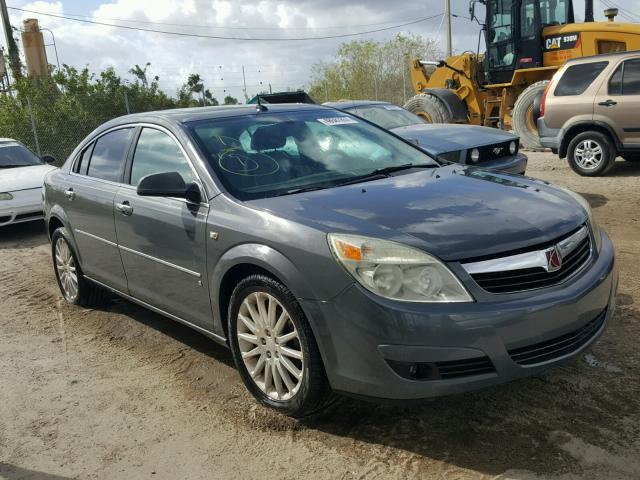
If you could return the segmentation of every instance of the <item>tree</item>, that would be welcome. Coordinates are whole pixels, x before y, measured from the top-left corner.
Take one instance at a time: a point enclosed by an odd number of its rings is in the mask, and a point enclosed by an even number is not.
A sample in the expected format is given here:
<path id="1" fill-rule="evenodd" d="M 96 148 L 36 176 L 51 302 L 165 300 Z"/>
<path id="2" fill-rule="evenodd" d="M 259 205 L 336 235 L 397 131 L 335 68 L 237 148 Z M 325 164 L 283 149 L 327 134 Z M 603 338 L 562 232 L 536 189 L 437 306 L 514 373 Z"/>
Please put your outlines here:
<path id="1" fill-rule="evenodd" d="M 148 68 L 151 64 L 150 62 L 147 62 L 144 68 L 142 68 L 137 64 L 128 71 L 142 82 L 143 87 L 148 88 L 148 81 L 146 73 Z M 156 75 L 155 79 L 158 80 L 158 78 Z"/>
<path id="2" fill-rule="evenodd" d="M 224 99 L 224 105 L 237 105 L 238 103 L 238 99 L 229 95 L 226 95 Z"/>
<path id="3" fill-rule="evenodd" d="M 340 46 L 333 62 L 319 63 L 312 67 L 312 79 L 309 94 L 319 100 L 359 99 L 382 100 L 401 105 L 413 95 L 409 71 L 409 62 L 411 58 L 431 59 L 440 57 L 441 53 L 437 41 L 417 35 L 399 35 L 384 43 L 367 40 L 358 40 L 344 43 Z"/>

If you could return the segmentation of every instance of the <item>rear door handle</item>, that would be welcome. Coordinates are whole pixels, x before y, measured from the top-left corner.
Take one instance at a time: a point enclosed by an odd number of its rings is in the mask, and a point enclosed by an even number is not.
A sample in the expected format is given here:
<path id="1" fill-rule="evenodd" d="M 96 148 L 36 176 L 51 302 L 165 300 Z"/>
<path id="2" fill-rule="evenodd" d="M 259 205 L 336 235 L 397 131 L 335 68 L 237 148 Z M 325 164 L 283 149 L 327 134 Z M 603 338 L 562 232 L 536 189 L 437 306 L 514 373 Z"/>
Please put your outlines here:
<path id="1" fill-rule="evenodd" d="M 64 195 L 66 196 L 68 200 L 73 200 L 75 197 L 75 193 L 73 189 L 74 188 L 68 188 L 68 189 L 64 191 Z"/>
<path id="2" fill-rule="evenodd" d="M 121 203 L 116 203 L 115 207 L 120 213 L 126 216 L 131 216 L 133 212 L 133 208 L 129 203 L 128 201 L 124 201 Z"/>
<path id="3" fill-rule="evenodd" d="M 599 104 L 597 105 L 604 106 L 612 106 L 617 104 L 617 102 L 610 99 L 607 100 L 602 102 L 597 103 Z"/>

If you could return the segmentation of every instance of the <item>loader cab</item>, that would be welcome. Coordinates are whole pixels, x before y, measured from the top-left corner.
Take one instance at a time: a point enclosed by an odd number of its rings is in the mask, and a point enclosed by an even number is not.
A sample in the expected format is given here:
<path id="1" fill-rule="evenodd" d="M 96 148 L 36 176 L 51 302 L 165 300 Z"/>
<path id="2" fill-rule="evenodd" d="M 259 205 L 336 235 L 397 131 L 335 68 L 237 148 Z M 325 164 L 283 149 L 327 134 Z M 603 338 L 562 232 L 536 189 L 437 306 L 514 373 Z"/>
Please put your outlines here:
<path id="1" fill-rule="evenodd" d="M 487 46 L 487 53 L 485 57 L 485 75 L 490 84 L 510 83 L 515 69 L 542 67 L 543 63 L 542 29 L 547 26 L 574 23 L 573 5 L 571 0 L 486 0 L 486 19 L 484 27 Z"/>

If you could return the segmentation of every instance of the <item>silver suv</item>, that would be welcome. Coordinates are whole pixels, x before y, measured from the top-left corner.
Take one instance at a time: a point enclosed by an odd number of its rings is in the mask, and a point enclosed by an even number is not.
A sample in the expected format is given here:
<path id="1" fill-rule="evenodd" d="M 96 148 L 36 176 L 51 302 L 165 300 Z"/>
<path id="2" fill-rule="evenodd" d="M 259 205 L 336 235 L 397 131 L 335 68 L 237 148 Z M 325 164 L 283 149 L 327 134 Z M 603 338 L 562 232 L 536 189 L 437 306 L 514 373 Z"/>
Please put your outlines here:
<path id="1" fill-rule="evenodd" d="M 613 165 L 618 154 L 628 161 L 640 161 L 640 69 L 640 51 L 634 51 L 587 57 L 568 61 L 554 76 L 542 96 L 537 124 L 542 145 L 551 149 L 562 158 L 567 157 L 571 168 L 579 174 L 585 176 L 604 175 Z"/>

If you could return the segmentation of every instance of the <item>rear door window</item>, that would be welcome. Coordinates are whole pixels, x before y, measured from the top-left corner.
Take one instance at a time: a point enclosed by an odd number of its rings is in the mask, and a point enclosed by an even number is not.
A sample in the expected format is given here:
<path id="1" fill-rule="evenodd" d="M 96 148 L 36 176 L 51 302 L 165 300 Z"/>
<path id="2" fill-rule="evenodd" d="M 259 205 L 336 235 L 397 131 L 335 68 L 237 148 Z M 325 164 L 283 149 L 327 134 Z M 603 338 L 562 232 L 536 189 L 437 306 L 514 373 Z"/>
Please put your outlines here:
<path id="1" fill-rule="evenodd" d="M 89 166 L 87 175 L 92 177 L 115 182 L 120 182 L 122 176 L 123 168 L 131 140 L 134 128 L 123 128 L 108 133 L 100 137 L 95 143 Z"/>
<path id="2" fill-rule="evenodd" d="M 74 167 L 74 172 L 82 175 L 86 175 L 88 170 L 89 162 L 93 148 L 94 144 L 92 143 L 83 150 L 79 156 Z"/>
<path id="3" fill-rule="evenodd" d="M 635 59 L 633 60 L 628 60 L 624 62 L 624 68 L 622 86 L 622 95 L 640 95 L 640 59 Z"/>
<path id="4" fill-rule="evenodd" d="M 608 64 L 608 62 L 593 62 L 591 63 L 574 65 L 567 68 L 555 89 L 554 96 L 573 96 L 582 94 L 602 72 Z"/>

